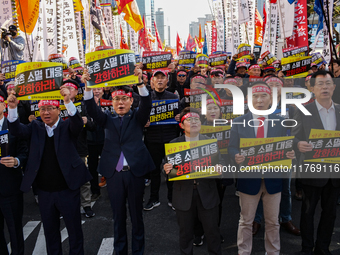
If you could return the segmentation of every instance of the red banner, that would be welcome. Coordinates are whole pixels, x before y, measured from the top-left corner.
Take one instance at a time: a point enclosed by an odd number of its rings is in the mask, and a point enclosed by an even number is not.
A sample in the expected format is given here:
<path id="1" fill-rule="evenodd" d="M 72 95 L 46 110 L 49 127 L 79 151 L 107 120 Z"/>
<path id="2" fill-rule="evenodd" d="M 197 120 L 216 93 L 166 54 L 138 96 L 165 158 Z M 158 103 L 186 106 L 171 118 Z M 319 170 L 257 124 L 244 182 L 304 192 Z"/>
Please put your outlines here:
<path id="1" fill-rule="evenodd" d="M 262 46 L 263 40 L 263 35 L 264 23 L 260 14 L 258 10 L 259 9 L 256 9 L 255 16 L 255 44 L 259 46 Z"/>
<path id="2" fill-rule="evenodd" d="M 214 19 L 212 22 L 212 41 L 211 52 L 213 52 L 217 51 L 217 33 L 216 22 Z"/>
<path id="3" fill-rule="evenodd" d="M 287 44 L 287 48 L 298 47 L 308 46 L 308 30 L 307 9 L 307 0 L 298 0 L 295 6 L 295 19 L 293 35 L 290 37 L 286 39 Z"/>

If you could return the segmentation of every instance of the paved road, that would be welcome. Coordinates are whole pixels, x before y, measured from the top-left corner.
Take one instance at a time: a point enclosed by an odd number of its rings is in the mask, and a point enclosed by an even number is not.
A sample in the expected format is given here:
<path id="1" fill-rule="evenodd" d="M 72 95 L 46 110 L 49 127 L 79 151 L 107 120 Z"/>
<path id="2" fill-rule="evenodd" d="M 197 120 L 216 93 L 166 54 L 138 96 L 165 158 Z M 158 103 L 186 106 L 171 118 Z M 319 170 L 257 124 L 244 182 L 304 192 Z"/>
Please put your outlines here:
<path id="1" fill-rule="evenodd" d="M 161 187 L 160 206 L 151 211 L 144 213 L 144 218 L 146 234 L 146 254 L 155 255 L 175 255 L 179 254 L 178 243 L 178 229 L 175 212 L 167 205 L 166 194 L 166 184 L 163 182 Z M 108 198 L 106 188 L 102 188 L 102 197 L 92 206 L 96 214 L 94 218 L 88 219 L 83 216 L 83 227 L 85 242 L 85 254 L 90 255 L 111 255 L 113 252 L 113 226 L 112 215 Z M 39 213 L 38 207 L 35 203 L 32 193 L 27 193 L 25 196 L 24 227 L 26 255 L 45 255 L 46 251 L 42 226 Z M 238 197 L 234 196 L 235 190 L 234 186 L 229 186 L 226 191 L 223 203 L 223 212 L 221 228 L 221 234 L 224 236 L 225 242 L 222 246 L 223 254 L 237 254 L 236 238 L 239 216 L 239 212 Z M 281 250 L 282 254 L 293 254 L 300 250 L 300 245 L 301 241 L 300 237 L 293 236 L 281 229 Z M 340 205 L 338 208 L 338 215 L 330 249 L 334 255 L 340 255 Z M 264 254 L 264 230 L 263 227 L 254 238 L 253 245 L 253 255 L 257 255 Z M 292 215 L 294 223 L 298 225 L 300 212 L 301 203 L 293 199 L 293 210 Z M 64 254 L 68 254 L 68 236 L 62 219 L 61 221 L 61 228 Z M 194 254 L 199 255 L 207 254 L 206 243 L 203 246 L 194 248 Z M 145 200 L 147 200 L 149 193 L 149 186 L 145 191 Z M 131 234 L 131 226 L 128 218 L 128 233 Z M 319 207 L 316 215 L 320 215 L 320 209 Z"/>

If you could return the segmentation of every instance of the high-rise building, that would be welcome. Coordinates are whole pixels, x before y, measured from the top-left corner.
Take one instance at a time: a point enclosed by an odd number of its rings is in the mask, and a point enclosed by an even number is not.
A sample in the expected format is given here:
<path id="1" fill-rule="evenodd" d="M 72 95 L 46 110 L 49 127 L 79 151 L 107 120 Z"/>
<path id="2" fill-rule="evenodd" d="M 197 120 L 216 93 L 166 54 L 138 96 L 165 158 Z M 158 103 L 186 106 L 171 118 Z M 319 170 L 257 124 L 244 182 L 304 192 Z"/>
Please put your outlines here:
<path id="1" fill-rule="evenodd" d="M 154 0 L 151 0 L 151 19 L 152 27 L 151 25 L 152 29 L 152 34 L 155 35 L 155 30 L 154 25 L 155 19 L 154 4 Z"/>
<path id="2" fill-rule="evenodd" d="M 206 14 L 204 18 L 202 17 L 198 18 L 198 21 L 194 21 L 189 24 L 189 32 L 192 37 L 195 38 L 196 35 L 197 37 L 198 39 L 199 37 L 199 26 L 201 23 L 201 30 L 202 34 L 201 35 L 204 39 L 204 31 L 205 23 L 212 20 L 212 15 L 210 14 Z"/>
<path id="3" fill-rule="evenodd" d="M 160 37 L 162 42 L 163 42 L 165 38 L 164 33 L 164 13 L 162 8 L 158 8 L 158 9 L 155 14 L 156 19 L 156 23 L 159 34 Z"/>
<path id="4" fill-rule="evenodd" d="M 192 37 L 195 38 L 196 35 L 198 38 L 199 30 L 199 22 L 194 22 L 196 21 L 192 22 L 189 25 L 189 32 Z"/>
<path id="5" fill-rule="evenodd" d="M 145 17 L 146 27 L 147 29 L 151 29 L 151 31 L 153 26 L 152 19 L 151 4 L 151 0 L 136 0 L 140 13 L 140 14 L 143 19 L 143 15 Z"/>
<path id="6" fill-rule="evenodd" d="M 168 43 L 166 44 L 170 46 L 171 44 L 170 30 L 170 26 L 168 26 Z"/>

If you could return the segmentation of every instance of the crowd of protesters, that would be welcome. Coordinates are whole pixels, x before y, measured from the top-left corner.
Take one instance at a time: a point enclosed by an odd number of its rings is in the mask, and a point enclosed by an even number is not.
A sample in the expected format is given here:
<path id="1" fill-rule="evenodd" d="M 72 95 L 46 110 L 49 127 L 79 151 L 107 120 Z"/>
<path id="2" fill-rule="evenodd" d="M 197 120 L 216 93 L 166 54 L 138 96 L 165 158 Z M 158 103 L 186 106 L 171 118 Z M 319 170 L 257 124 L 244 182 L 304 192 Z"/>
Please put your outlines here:
<path id="1" fill-rule="evenodd" d="M 12 254 L 24 254 L 24 245 L 22 225 L 23 207 L 23 192 L 28 192 L 32 189 L 39 207 L 44 228 L 48 254 L 61 254 L 60 217 L 64 219 L 68 231 L 70 254 L 84 254 L 84 241 L 82 232 L 80 206 L 86 217 L 96 217 L 90 203 L 101 198 L 101 187 L 107 187 L 114 218 L 114 254 L 128 254 L 126 223 L 127 211 L 126 204 L 127 200 L 132 224 L 132 254 L 143 254 L 145 249 L 143 211 L 151 211 L 160 205 L 160 187 L 162 175 L 167 176 L 174 168 L 173 164 L 167 161 L 164 144 L 204 140 L 209 136 L 200 134 L 201 124 L 213 126 L 214 120 L 222 118 L 221 105 L 210 97 L 206 100 L 207 116 L 202 116 L 200 107 L 193 107 L 186 92 L 200 88 L 205 89 L 211 85 L 226 84 L 238 86 L 245 96 L 251 87 L 253 108 L 257 110 L 268 110 L 273 102 L 273 88 L 277 88 L 277 109 L 281 108 L 281 88 L 286 87 L 306 88 L 311 94 L 311 99 L 305 106 L 313 116 L 305 116 L 295 107 L 289 104 L 286 119 L 296 119 L 298 125 L 288 129 L 281 126 L 270 126 L 266 120 L 276 119 L 283 120 L 285 116 L 274 114 L 262 116 L 249 112 L 234 119 L 240 121 L 254 119 L 265 124 L 258 127 L 232 126 L 227 154 L 219 155 L 219 165 L 240 165 L 246 158 L 240 151 L 240 138 L 258 138 L 294 136 L 294 149 L 285 153 L 296 164 L 303 162 L 304 153 L 314 149 L 308 141 L 310 129 L 340 130 L 340 88 L 336 78 L 340 75 L 340 61 L 334 59 L 331 65 L 312 65 L 306 77 L 294 79 L 285 76 L 279 68 L 262 63 L 258 64 L 253 54 L 249 62 L 237 62 L 237 54 L 221 67 L 201 67 L 197 65 L 191 68 L 179 66 L 177 60 L 170 64 L 166 70 L 143 71 L 143 64 L 137 64 L 133 74 L 138 77 L 138 84 L 123 86 L 81 89 L 81 83 L 86 84 L 90 77 L 86 69 L 80 75 L 70 67 L 60 90 L 68 118 L 60 118 L 61 102 L 53 100 L 38 101 L 39 117 L 32 113 L 32 102 L 17 100 L 14 81 L 4 83 L 5 77 L 0 73 L 0 130 L 9 129 L 9 157 L 2 157 L 0 161 L 0 223 L 2 227 L 0 238 L 0 254 L 9 254 L 3 230 L 5 221 L 9 231 Z M 208 178 L 173 181 L 166 180 L 168 206 L 176 212 L 179 228 L 179 244 L 180 254 L 193 254 L 193 245 L 200 246 L 206 240 L 209 254 L 222 254 L 221 245 L 224 241 L 219 229 L 223 211 L 221 206 L 226 187 L 234 184 L 241 208 L 237 237 L 238 255 L 250 255 L 252 251 L 252 240 L 265 221 L 265 250 L 268 255 L 280 255 L 280 225 L 293 235 L 301 237 L 301 255 L 317 255 L 332 254 L 329 250 L 335 222 L 337 206 L 340 202 L 340 180 L 328 175 L 321 179 L 295 179 L 296 191 L 294 197 L 302 202 L 300 226 L 294 226 L 291 214 L 292 209 L 291 174 L 287 178 L 242 178 L 214 179 Z M 150 125 L 149 118 L 153 100 L 166 100 L 179 99 L 179 114 L 174 117 L 179 124 Z M 234 94 L 228 89 L 221 88 L 216 90 L 221 99 L 232 100 Z M 320 199 L 322 211 L 317 230 L 314 230 L 315 210 Z M 114 111 L 101 111 L 101 100 L 111 100 Z M 77 93 L 84 94 L 80 106 L 75 106 Z M 143 197 L 145 186 L 150 186 L 150 198 Z"/>

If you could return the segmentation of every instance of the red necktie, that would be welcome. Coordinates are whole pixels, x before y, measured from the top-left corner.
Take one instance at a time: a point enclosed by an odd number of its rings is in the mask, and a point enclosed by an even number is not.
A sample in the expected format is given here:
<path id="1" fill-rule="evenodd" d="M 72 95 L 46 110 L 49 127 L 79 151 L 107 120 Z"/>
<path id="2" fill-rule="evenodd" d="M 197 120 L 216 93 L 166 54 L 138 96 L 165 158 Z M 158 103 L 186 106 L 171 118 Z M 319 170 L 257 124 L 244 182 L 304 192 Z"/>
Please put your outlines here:
<path id="1" fill-rule="evenodd" d="M 257 133 L 256 138 L 264 138 L 264 123 L 265 117 L 259 117 L 258 120 L 262 120 L 264 122 L 261 122 L 259 121 L 261 125 L 263 123 L 263 125 L 258 127 L 257 129 Z"/>

